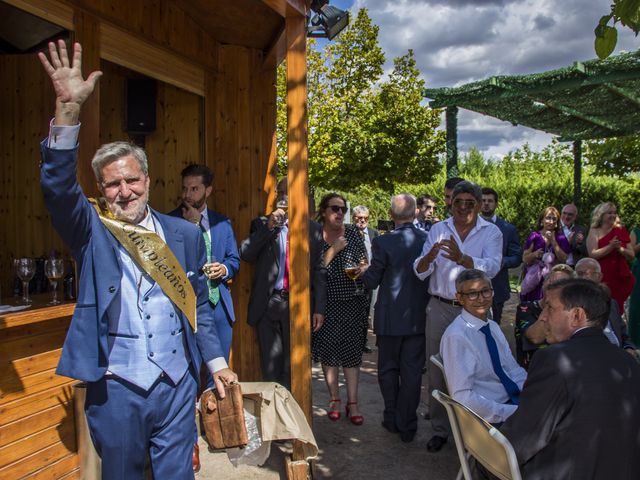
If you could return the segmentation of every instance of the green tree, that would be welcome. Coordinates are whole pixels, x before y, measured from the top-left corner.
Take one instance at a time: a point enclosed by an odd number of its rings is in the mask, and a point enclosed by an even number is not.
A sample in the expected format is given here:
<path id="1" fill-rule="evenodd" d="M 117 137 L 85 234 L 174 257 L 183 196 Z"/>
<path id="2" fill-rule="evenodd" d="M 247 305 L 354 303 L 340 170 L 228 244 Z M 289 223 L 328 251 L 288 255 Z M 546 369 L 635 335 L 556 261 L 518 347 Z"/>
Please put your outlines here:
<path id="1" fill-rule="evenodd" d="M 394 69 L 387 81 L 381 82 L 385 57 L 378 43 L 378 27 L 372 24 L 366 9 L 361 9 L 353 23 L 322 51 L 317 50 L 313 43 L 309 41 L 308 62 L 309 172 L 311 185 L 331 189 L 355 190 L 361 185 L 380 186 L 391 192 L 394 182 L 414 178 L 418 181 L 428 180 L 439 168 L 436 155 L 444 149 L 444 134 L 436 131 L 439 121 L 439 113 L 421 105 L 424 82 L 420 79 L 412 51 L 394 60 Z M 278 75 L 278 157 L 282 168 L 286 167 L 286 100 L 285 68 L 281 65 Z"/>
<path id="2" fill-rule="evenodd" d="M 604 175 L 623 176 L 632 173 L 640 172 L 640 135 L 632 135 L 630 136 L 591 141 L 587 143 L 584 156 L 586 163 L 594 167 L 596 173 Z"/>

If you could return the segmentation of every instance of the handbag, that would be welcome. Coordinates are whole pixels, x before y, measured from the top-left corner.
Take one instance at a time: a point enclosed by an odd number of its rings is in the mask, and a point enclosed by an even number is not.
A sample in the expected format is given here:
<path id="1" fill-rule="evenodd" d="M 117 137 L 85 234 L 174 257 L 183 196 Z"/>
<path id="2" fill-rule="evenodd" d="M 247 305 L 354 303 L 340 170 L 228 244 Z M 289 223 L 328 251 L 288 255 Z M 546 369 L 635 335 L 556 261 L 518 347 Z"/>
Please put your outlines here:
<path id="1" fill-rule="evenodd" d="M 225 399 L 220 399 L 216 389 L 204 391 L 200 398 L 200 410 L 207 441 L 212 449 L 222 449 L 234 447 L 242 447 L 248 444 L 248 439 L 244 416 L 242 391 L 239 382 L 225 386 Z"/>
<path id="2" fill-rule="evenodd" d="M 526 271 L 521 283 L 521 295 L 526 295 L 535 290 L 540 284 L 543 280 L 543 276 L 544 262 L 537 260 L 532 264 L 526 267 Z"/>

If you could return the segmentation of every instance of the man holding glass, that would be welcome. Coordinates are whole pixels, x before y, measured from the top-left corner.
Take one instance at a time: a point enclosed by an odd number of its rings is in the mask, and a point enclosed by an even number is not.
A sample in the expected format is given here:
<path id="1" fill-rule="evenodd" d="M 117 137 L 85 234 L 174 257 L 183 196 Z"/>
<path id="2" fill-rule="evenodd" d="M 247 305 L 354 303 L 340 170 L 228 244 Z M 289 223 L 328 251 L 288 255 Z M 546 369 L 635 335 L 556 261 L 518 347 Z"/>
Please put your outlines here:
<path id="1" fill-rule="evenodd" d="M 289 389 L 291 384 L 290 367 L 290 332 L 288 262 L 289 264 L 288 249 L 289 241 L 287 215 L 288 206 L 287 181 L 286 177 L 278 181 L 275 208 L 268 216 L 260 216 L 251 221 L 250 236 L 240 243 L 240 259 L 255 264 L 254 276 L 248 309 L 248 324 L 256 327 L 260 350 L 263 380 L 277 382 Z M 323 323 L 326 304 L 326 270 L 322 258 L 323 239 L 321 225 L 310 220 L 309 227 L 310 276 L 312 324 L 313 331 L 319 330 Z"/>
<path id="2" fill-rule="evenodd" d="M 485 272 L 489 278 L 493 278 L 500 269 L 502 258 L 502 235 L 497 226 L 479 217 L 482 198 L 481 187 L 465 180 L 456 184 L 451 193 L 451 208 L 452 216 L 434 225 L 429 232 L 421 254 L 414 262 L 414 273 L 421 279 L 429 278 L 429 293 L 431 297 L 426 309 L 427 323 L 427 358 L 440 351 L 440 341 L 445 330 L 461 312 L 461 304 L 456 298 L 455 278 L 465 269 L 474 268 Z M 447 440 L 450 430 L 444 407 L 429 395 L 429 411 L 434 435 L 427 444 L 428 451 L 435 452 L 439 451 Z M 429 365 L 428 372 L 429 394 L 433 389 L 446 390 L 444 379 L 439 370 Z"/>
<path id="3" fill-rule="evenodd" d="M 105 144 L 94 155 L 92 165 L 102 199 L 86 199 L 76 177 L 80 107 L 91 95 L 102 72 L 94 72 L 84 81 L 81 70 L 81 46 L 76 42 L 71 62 L 64 41 L 58 40 L 58 46 L 49 42 L 49 60 L 43 52 L 38 54 L 56 93 L 56 107 L 48 138 L 42 142 L 41 187 L 55 229 L 69 246 L 78 264 L 80 275 L 78 299 L 57 369 L 58 374 L 88 382 L 85 409 L 92 440 L 102 460 L 102 479 L 143 478 L 146 461 L 149 457 L 154 478 L 194 478 L 192 467 L 193 440 L 196 432 L 194 403 L 198 382 L 198 369 L 204 361 L 212 374 L 219 394 L 224 397 L 224 384 L 238 380 L 236 374 L 228 368 L 220 346 L 207 296 L 206 278 L 200 267 L 206 262 L 204 243 L 198 227 L 154 211 L 148 207 L 150 180 L 146 155 L 143 149 L 125 142 Z"/>

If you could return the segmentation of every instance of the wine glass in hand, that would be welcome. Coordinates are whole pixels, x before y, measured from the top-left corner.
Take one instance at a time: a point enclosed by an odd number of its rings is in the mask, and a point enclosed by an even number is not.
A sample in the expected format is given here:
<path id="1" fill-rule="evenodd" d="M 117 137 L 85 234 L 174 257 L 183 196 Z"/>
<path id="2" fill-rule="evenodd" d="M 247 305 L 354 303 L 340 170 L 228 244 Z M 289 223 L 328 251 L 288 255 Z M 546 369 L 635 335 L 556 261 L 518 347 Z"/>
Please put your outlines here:
<path id="1" fill-rule="evenodd" d="M 361 285 L 357 281 L 360 274 L 360 267 L 359 263 L 355 262 L 356 261 L 346 260 L 344 269 L 345 273 L 350 279 L 354 281 L 355 289 L 354 295 L 364 295 L 364 290 Z"/>
<path id="2" fill-rule="evenodd" d="M 45 261 L 45 273 L 50 282 L 52 289 L 52 300 L 47 305 L 56 305 L 61 303 L 58 299 L 58 282 L 62 277 L 64 273 L 64 264 L 62 259 L 50 259 Z"/>
<path id="3" fill-rule="evenodd" d="M 34 277 L 35 273 L 36 266 L 34 258 L 20 258 L 16 260 L 16 273 L 22 282 L 23 289 L 22 304 L 28 305 L 32 303 L 32 301 L 29 297 L 29 284 L 30 280 Z"/>

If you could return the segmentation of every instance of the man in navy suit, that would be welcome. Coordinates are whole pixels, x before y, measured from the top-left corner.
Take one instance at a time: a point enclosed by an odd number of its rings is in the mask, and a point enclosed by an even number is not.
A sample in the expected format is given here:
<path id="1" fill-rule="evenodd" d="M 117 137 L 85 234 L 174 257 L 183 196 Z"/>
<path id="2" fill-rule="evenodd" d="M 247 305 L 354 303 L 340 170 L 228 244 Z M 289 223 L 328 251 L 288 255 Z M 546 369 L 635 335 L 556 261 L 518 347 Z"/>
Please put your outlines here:
<path id="1" fill-rule="evenodd" d="M 548 346 L 538 351 L 532 359 L 527 378 L 520 396 L 518 409 L 505 422 L 500 430 L 510 441 L 516 454 L 523 478 L 534 480 L 551 479 L 600 479 L 607 478 L 625 480 L 637 479 L 640 468 L 640 398 L 640 367 L 633 358 L 610 342 L 603 333 L 610 312 L 610 297 L 604 287 L 586 279 L 565 279 L 548 285 L 545 290 L 544 308 L 538 320 L 543 324 Z"/>
<path id="2" fill-rule="evenodd" d="M 378 354 L 378 380 L 385 405 L 382 425 L 390 432 L 399 432 L 402 442 L 412 442 L 417 429 L 417 419 L 416 410 L 420 401 L 422 372 L 425 361 L 425 329 L 427 296 L 427 282 L 419 279 L 413 274 L 412 261 L 419 256 L 428 234 L 413 225 L 417 201 L 411 194 L 402 193 L 392 197 L 390 213 L 395 225 L 395 230 L 372 240 L 372 262 L 361 278 L 368 289 L 379 287 L 374 316 L 374 330 L 377 336 Z"/>
<path id="3" fill-rule="evenodd" d="M 498 204 L 498 194 L 494 189 L 488 188 L 482 188 L 482 199 L 481 214 L 484 219 L 493 222 L 500 230 L 503 236 L 502 261 L 501 269 L 498 273 L 492 280 L 492 285 L 494 292 L 494 297 L 492 306 L 493 320 L 500 324 L 502 312 L 504 304 L 510 297 L 509 274 L 509 269 L 518 267 L 522 261 L 522 251 L 519 240 L 518 232 L 514 226 L 495 214 Z"/>
<path id="4" fill-rule="evenodd" d="M 229 358 L 232 340 L 232 327 L 235 320 L 233 304 L 228 283 L 238 273 L 240 262 L 236 240 L 230 220 L 226 217 L 212 210 L 207 208 L 207 200 L 213 192 L 213 173 L 207 166 L 192 164 L 182 170 L 182 205 L 178 208 L 169 213 L 169 215 L 180 217 L 198 225 L 201 230 L 207 251 L 207 264 L 203 267 L 209 278 L 209 301 L 214 313 L 214 317 L 219 339 L 227 362 Z"/>
<path id="5" fill-rule="evenodd" d="M 195 432 L 194 399 L 197 389 L 197 369 L 204 361 L 213 375 L 218 392 L 224 397 L 224 384 L 237 380 L 224 358 L 207 298 L 206 278 L 201 269 L 206 260 L 203 238 L 196 227 L 148 208 L 150 180 L 146 155 L 142 149 L 125 142 L 116 142 L 102 146 L 95 154 L 92 165 L 102 198 L 93 206 L 84 195 L 76 178 L 77 143 L 81 106 L 92 93 L 102 72 L 93 72 L 85 81 L 81 75 L 81 44 L 75 43 L 72 63 L 63 40 L 49 44 L 50 61 L 43 52 L 38 54 L 46 72 L 50 76 L 56 95 L 56 109 L 49 136 L 42 143 L 41 187 L 54 227 L 70 248 L 79 268 L 79 289 L 77 302 L 57 369 L 58 374 L 88 382 L 85 409 L 92 440 L 102 460 L 102 478 L 106 480 L 143 478 L 146 459 L 150 458 L 154 478 L 194 478 L 192 467 L 193 440 Z"/>

